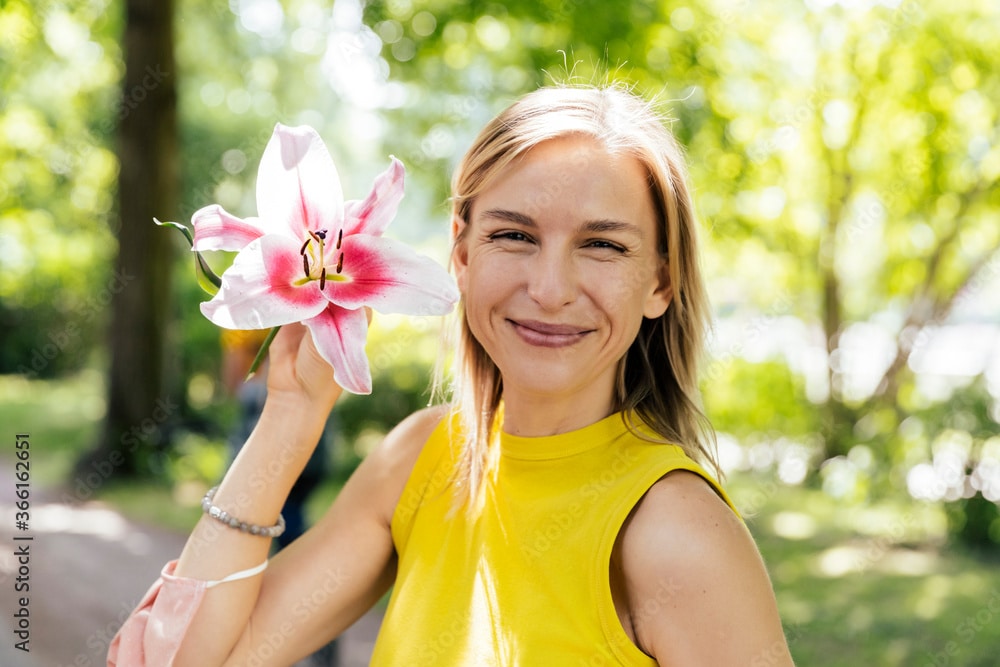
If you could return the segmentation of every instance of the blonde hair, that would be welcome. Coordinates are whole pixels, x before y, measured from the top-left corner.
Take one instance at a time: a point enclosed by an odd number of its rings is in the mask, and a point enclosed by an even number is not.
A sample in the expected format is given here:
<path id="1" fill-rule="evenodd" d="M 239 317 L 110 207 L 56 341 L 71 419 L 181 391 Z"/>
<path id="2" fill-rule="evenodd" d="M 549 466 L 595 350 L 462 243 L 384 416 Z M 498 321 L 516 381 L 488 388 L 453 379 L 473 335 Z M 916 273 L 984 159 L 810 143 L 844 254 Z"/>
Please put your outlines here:
<path id="1" fill-rule="evenodd" d="M 637 418 L 665 442 L 677 443 L 694 459 L 708 463 L 718 475 L 714 433 L 700 406 L 697 373 L 709 320 L 709 306 L 698 259 L 695 219 L 689 192 L 682 149 L 651 105 L 622 87 L 561 86 L 538 89 L 509 106 L 484 128 L 457 167 L 452 180 L 453 216 L 465 223 L 453 242 L 453 253 L 469 229 L 471 205 L 518 156 L 546 141 L 570 135 L 592 137 L 610 152 L 636 157 L 646 170 L 656 208 L 660 255 L 666 260 L 673 299 L 665 314 L 655 319 L 644 318 L 636 338 L 619 367 L 614 405 L 634 431 Z M 456 349 L 453 395 L 465 436 L 457 477 L 467 499 L 478 497 L 485 477 L 494 467 L 498 447 L 493 443 L 503 386 L 498 368 L 471 331 L 464 312 L 464 297 L 457 316 Z"/>

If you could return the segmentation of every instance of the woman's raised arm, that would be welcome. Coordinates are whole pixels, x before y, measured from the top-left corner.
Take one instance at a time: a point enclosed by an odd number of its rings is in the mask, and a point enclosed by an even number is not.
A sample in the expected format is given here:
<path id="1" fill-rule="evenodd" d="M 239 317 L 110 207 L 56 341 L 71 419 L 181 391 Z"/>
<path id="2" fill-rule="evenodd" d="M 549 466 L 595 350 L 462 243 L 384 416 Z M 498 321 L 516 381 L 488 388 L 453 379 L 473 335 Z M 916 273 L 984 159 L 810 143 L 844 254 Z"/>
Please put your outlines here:
<path id="1" fill-rule="evenodd" d="M 140 623 L 135 615 L 123 625 L 121 646 L 113 645 L 112 655 L 122 667 L 239 665 L 248 664 L 288 665 L 328 642 L 368 609 L 390 585 L 396 568 L 390 530 L 391 516 L 421 446 L 440 417 L 440 411 L 427 410 L 401 423 L 361 465 L 322 521 L 274 558 L 263 573 L 205 588 L 202 582 L 219 580 L 261 565 L 267 559 L 271 539 L 243 532 L 203 515 L 191 535 L 172 574 L 180 580 L 167 579 L 159 593 L 163 600 L 150 600 L 149 613 Z M 267 401 L 258 424 L 218 488 L 212 503 L 244 522 L 265 526 L 274 525 L 289 491 L 310 456 L 340 390 L 303 326 L 287 326 L 271 344 Z M 168 586 L 182 591 L 164 594 Z"/>

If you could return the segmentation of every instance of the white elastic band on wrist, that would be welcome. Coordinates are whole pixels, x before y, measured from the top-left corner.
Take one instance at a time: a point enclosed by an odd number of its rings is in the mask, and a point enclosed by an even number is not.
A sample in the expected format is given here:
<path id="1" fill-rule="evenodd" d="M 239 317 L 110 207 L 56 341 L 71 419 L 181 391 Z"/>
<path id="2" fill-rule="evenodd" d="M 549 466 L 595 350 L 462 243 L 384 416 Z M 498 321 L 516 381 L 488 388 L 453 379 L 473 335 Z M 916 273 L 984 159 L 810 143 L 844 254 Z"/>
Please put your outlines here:
<path id="1" fill-rule="evenodd" d="M 220 584 L 235 581 L 252 577 L 264 571 L 268 567 L 268 562 L 266 559 L 263 563 L 255 567 L 233 573 L 222 579 L 217 581 L 210 581 L 206 582 L 206 588 L 212 588 Z"/>

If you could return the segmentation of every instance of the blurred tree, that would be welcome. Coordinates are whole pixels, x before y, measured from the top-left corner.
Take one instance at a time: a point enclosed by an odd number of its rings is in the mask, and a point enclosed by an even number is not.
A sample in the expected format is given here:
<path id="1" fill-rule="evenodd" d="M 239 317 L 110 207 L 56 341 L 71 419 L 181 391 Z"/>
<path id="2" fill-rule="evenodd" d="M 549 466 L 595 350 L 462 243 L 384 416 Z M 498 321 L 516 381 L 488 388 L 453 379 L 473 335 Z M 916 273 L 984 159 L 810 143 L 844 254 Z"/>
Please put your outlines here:
<path id="1" fill-rule="evenodd" d="M 995 185 L 1000 173 L 1000 136 L 996 131 L 1000 83 L 996 52 L 980 31 L 985 23 L 1000 28 L 998 9 L 985 3 L 909 3 L 888 12 L 841 12 L 817 27 L 817 38 L 839 28 L 841 34 L 817 58 L 817 80 L 823 83 L 817 114 L 800 129 L 810 157 L 788 152 L 782 158 L 786 175 L 809 174 L 790 189 L 789 203 L 817 217 L 820 230 L 815 248 L 821 288 L 821 320 L 827 347 L 830 393 L 827 403 L 825 458 L 845 453 L 858 440 L 854 427 L 864 415 L 888 408 L 899 413 L 879 439 L 890 448 L 900 443 L 894 431 L 907 412 L 899 398 L 900 387 L 913 379 L 907 363 L 930 327 L 944 323 L 956 299 L 971 285 L 1000 249 L 1000 229 L 995 223 L 1000 204 Z M 853 391 L 843 383 L 848 372 L 840 339 L 853 322 L 880 322 L 894 335 L 895 349 L 873 391 Z"/>
<path id="2" fill-rule="evenodd" d="M 107 412 L 98 446 L 77 464 L 81 473 L 102 462 L 110 462 L 113 476 L 126 476 L 150 472 L 150 450 L 163 444 L 166 423 L 175 417 L 176 405 L 165 390 L 164 359 L 171 296 L 172 238 L 151 223 L 156 211 L 175 211 L 178 197 L 176 93 L 173 35 L 173 0 L 126 0 L 124 36 L 125 68 L 121 100 L 117 107 L 119 175 L 118 190 L 119 201 L 118 252 L 114 271 L 128 283 L 115 292 L 111 301 L 112 315 L 109 340 L 110 360 Z"/>
<path id="3" fill-rule="evenodd" d="M 104 13 L 101 3 L 24 2 L 13 0 L 0 5 L 0 254 L 0 373 L 20 373 L 32 377 L 51 377 L 81 368 L 88 360 L 106 324 L 104 312 L 113 291 L 121 288 L 121 280 L 110 272 L 110 261 L 116 245 L 106 223 L 112 215 L 117 162 L 107 143 L 113 128 L 108 110 L 118 74 L 115 59 L 120 25 L 116 12 Z"/>

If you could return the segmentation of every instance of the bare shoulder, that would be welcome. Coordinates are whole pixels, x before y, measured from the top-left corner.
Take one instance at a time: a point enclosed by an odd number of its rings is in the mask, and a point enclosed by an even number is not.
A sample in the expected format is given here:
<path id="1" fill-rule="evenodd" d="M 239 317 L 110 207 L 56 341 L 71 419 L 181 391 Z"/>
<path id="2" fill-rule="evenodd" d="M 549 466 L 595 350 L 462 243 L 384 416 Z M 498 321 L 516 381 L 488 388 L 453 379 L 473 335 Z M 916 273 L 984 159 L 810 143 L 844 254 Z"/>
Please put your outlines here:
<path id="1" fill-rule="evenodd" d="M 670 553 L 677 557 L 684 557 L 689 550 L 714 549 L 718 547 L 743 545 L 750 547 L 751 555 L 756 556 L 756 550 L 742 521 L 704 478 L 693 472 L 679 470 L 662 477 L 648 491 L 635 508 L 628 530 L 637 532 L 637 537 L 644 533 L 646 539 L 666 539 L 671 534 L 686 539 L 676 541 L 669 539 L 673 546 Z M 699 556 L 695 553 L 689 556 Z"/>
<path id="2" fill-rule="evenodd" d="M 641 584 L 653 580 L 662 588 L 684 594 L 677 601 L 720 580 L 719 573 L 763 567 L 755 545 L 743 523 L 707 482 L 697 474 L 686 471 L 676 471 L 665 476 L 654 484 L 636 506 L 622 529 L 619 540 L 623 570 L 628 580 Z"/>
<path id="3" fill-rule="evenodd" d="M 436 405 L 415 412 L 394 427 L 374 449 L 368 458 L 373 458 L 383 466 L 404 468 L 407 474 L 430 436 L 450 409 L 448 405 Z"/>
<path id="4" fill-rule="evenodd" d="M 692 472 L 675 471 L 657 481 L 637 505 L 621 532 L 617 547 L 624 578 L 629 616 L 638 646 L 663 664 L 754 664 L 755 658 L 776 666 L 791 665 L 769 577 L 753 540 L 745 525 L 705 479 Z"/>

